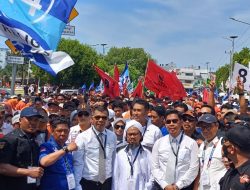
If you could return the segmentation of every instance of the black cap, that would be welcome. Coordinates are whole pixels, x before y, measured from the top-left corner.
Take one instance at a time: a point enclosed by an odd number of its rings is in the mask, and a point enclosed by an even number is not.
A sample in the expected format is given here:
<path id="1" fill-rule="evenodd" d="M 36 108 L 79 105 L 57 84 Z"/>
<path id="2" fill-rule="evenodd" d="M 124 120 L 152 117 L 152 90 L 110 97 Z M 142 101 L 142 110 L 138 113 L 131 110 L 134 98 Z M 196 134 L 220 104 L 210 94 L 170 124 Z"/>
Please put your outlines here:
<path id="1" fill-rule="evenodd" d="M 207 123 L 211 124 L 209 123 L 214 123 L 218 121 L 216 117 L 214 115 L 210 114 L 206 114 L 202 115 L 201 117 L 199 117 L 197 125 L 198 125 L 202 122 Z"/>
<path id="2" fill-rule="evenodd" d="M 59 108 L 59 103 L 57 102 L 49 102 L 48 105 L 48 107 L 53 106 L 51 105 L 58 106 Z"/>
<path id="3" fill-rule="evenodd" d="M 250 153 L 250 128 L 246 126 L 241 125 L 241 126 L 234 127 L 228 130 L 225 135 L 225 139 L 226 139 L 232 143 L 233 144 L 237 146 L 243 151 L 249 153 Z"/>

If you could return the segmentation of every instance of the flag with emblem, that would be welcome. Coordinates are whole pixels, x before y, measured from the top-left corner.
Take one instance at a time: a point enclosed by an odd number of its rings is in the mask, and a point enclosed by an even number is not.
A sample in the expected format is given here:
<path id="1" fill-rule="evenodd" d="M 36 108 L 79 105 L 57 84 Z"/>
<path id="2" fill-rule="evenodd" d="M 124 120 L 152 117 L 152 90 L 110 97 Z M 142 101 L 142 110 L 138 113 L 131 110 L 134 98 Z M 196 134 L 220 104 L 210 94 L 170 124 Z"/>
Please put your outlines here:
<path id="1" fill-rule="evenodd" d="M 38 66 L 52 75 L 55 75 L 62 70 L 74 64 L 74 63 L 70 56 L 64 52 L 60 51 L 56 52 L 56 49 L 61 38 L 61 35 L 65 27 L 71 12 L 76 3 L 77 0 L 6 0 L 0 0 L 0 34 L 10 40 L 18 51 L 24 56 L 29 58 Z"/>
<path id="2" fill-rule="evenodd" d="M 96 66 L 94 66 L 96 71 L 100 77 L 103 83 L 104 87 L 104 94 L 105 94 L 111 97 L 112 98 L 114 98 L 120 95 L 120 93 L 118 81 L 114 80 L 112 77 L 107 74 L 102 70 Z"/>

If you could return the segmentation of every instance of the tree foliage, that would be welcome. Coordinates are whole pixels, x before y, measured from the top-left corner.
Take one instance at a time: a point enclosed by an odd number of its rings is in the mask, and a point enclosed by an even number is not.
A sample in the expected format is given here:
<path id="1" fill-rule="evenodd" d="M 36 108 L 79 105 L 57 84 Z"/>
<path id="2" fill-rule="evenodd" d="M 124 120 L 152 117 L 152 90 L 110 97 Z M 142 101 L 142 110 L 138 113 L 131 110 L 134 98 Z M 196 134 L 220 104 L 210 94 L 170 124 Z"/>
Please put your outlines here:
<path id="1" fill-rule="evenodd" d="M 229 77 L 230 73 L 231 63 L 229 64 L 227 64 L 219 68 L 216 72 L 216 82 L 217 86 L 220 86 L 221 83 L 223 83 L 225 87 L 225 84 L 226 82 Z M 233 63 L 238 63 L 244 65 L 248 67 L 248 63 L 250 62 L 250 49 L 248 48 L 244 48 L 239 52 L 235 52 L 233 56 Z"/>
<path id="2" fill-rule="evenodd" d="M 80 86 L 84 83 L 88 85 L 93 81 L 97 84 L 99 83 L 100 79 L 94 69 L 93 64 L 95 64 L 106 72 L 113 76 L 114 65 L 117 64 L 120 72 L 120 74 L 123 70 L 127 61 L 129 64 L 129 69 L 132 80 L 136 80 L 139 76 L 144 75 L 148 58 L 151 57 L 141 48 L 130 48 L 126 47 L 124 48 L 120 48 L 112 47 L 106 55 L 98 54 L 95 49 L 86 44 L 82 44 L 77 40 L 66 39 L 62 39 L 58 47 L 58 51 L 63 51 L 69 54 L 76 64 L 58 73 L 56 77 L 53 77 L 44 71 L 34 65 L 32 66 L 33 74 L 36 78 L 40 78 L 43 83 L 49 83 L 58 85 L 60 84 L 66 87 L 74 87 L 76 88 Z"/>

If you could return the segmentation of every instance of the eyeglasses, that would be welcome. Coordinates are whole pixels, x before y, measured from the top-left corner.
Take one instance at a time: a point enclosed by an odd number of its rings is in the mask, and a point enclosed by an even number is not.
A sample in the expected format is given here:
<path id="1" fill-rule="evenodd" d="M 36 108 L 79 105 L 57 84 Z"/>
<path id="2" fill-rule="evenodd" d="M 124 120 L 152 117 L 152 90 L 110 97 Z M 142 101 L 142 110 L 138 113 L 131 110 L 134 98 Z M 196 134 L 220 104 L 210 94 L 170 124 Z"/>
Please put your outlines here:
<path id="1" fill-rule="evenodd" d="M 198 116 L 199 117 L 205 114 L 212 114 L 208 112 L 200 112 L 197 114 Z"/>
<path id="2" fill-rule="evenodd" d="M 119 129 L 120 128 L 124 130 L 125 129 L 125 125 L 115 125 L 114 127 L 115 129 Z"/>
<path id="3" fill-rule="evenodd" d="M 200 127 L 203 132 L 205 130 L 210 131 L 213 126 L 212 124 L 207 124 L 203 125 L 197 126 Z"/>
<path id="4" fill-rule="evenodd" d="M 166 124 L 169 124 L 174 123 L 174 124 L 178 123 L 179 119 L 174 119 L 170 120 L 166 120 Z"/>
<path id="5" fill-rule="evenodd" d="M 186 122 L 194 122 L 196 120 L 193 118 L 183 118 L 183 121 Z"/>
<path id="6" fill-rule="evenodd" d="M 103 119 L 101 120 L 107 120 L 107 116 L 95 116 L 93 117 L 97 120 Z"/>

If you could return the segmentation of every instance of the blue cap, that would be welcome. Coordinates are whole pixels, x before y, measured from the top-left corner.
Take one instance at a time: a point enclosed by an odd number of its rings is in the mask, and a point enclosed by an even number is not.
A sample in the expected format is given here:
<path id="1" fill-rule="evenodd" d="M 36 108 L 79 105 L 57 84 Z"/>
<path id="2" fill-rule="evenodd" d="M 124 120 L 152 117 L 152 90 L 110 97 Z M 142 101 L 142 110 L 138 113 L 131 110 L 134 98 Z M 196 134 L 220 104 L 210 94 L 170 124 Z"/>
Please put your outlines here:
<path id="1" fill-rule="evenodd" d="M 20 118 L 25 117 L 35 117 L 36 116 L 42 118 L 42 116 L 36 108 L 32 107 L 29 107 L 25 108 L 21 111 L 20 116 Z"/>
<path id="2" fill-rule="evenodd" d="M 200 125 L 198 124 L 202 122 L 207 123 L 214 123 L 218 121 L 216 117 L 214 115 L 210 114 L 206 114 L 202 115 L 201 117 L 199 117 L 197 125 Z"/>

